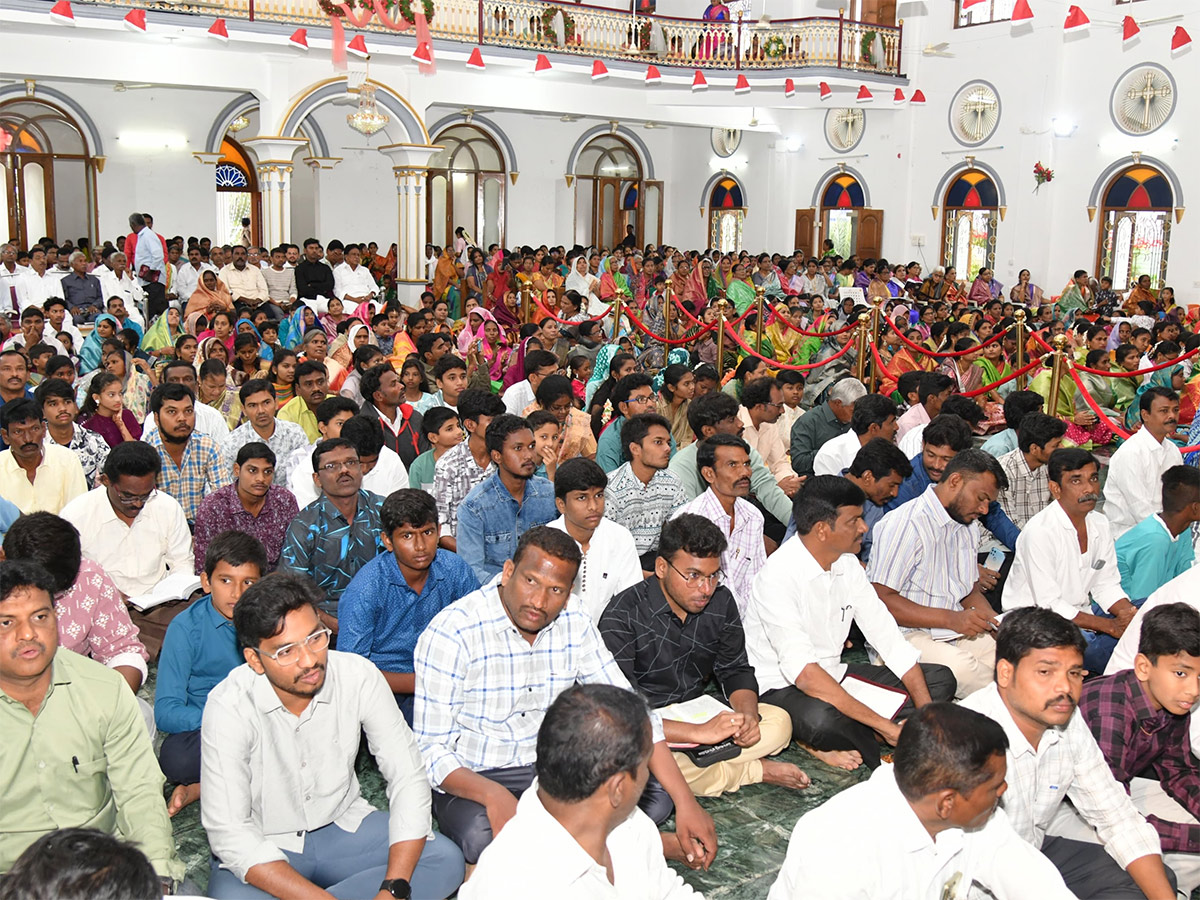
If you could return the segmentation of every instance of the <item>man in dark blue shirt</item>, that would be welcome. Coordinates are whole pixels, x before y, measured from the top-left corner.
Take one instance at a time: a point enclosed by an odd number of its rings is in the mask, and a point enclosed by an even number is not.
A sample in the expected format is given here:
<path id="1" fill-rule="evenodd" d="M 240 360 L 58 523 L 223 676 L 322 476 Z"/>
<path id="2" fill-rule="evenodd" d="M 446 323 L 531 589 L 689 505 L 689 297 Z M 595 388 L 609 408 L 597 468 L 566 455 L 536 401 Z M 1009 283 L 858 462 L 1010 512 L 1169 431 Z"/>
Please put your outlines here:
<path id="1" fill-rule="evenodd" d="M 381 509 L 382 542 L 389 553 L 381 553 L 358 571 L 343 594 L 339 606 L 339 649 L 366 657 L 383 673 L 408 723 L 412 725 L 415 682 L 413 655 L 417 639 L 437 613 L 481 586 L 470 566 L 454 552 L 438 548 L 439 522 L 436 502 L 428 492 L 414 489 L 400 489 L 388 496 Z"/>

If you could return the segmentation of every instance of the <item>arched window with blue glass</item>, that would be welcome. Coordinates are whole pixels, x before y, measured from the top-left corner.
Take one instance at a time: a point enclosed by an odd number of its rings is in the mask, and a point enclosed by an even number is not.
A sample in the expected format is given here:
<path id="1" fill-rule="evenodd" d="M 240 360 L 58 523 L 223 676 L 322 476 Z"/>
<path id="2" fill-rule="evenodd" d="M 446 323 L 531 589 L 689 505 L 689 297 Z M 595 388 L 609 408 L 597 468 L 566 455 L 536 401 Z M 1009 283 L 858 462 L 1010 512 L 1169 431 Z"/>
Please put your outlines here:
<path id="1" fill-rule="evenodd" d="M 734 178 L 726 176 L 717 181 L 711 190 L 708 202 L 709 226 L 708 246 L 719 250 L 724 253 L 735 252 L 742 250 L 742 236 L 746 209 L 741 185 Z"/>
<path id="2" fill-rule="evenodd" d="M 955 268 L 957 278 L 969 281 L 975 278 L 981 268 L 994 268 L 996 241 L 1000 210 L 999 192 L 991 177 L 983 171 L 971 169 L 961 173 L 951 181 L 944 198 L 942 265 Z"/>
<path id="3" fill-rule="evenodd" d="M 1168 179 L 1156 168 L 1143 164 L 1137 164 L 1123 170 L 1114 177 L 1104 192 L 1099 240 L 1097 270 L 1100 275 L 1112 278 L 1114 290 L 1122 291 L 1131 287 L 1141 275 L 1149 275 L 1155 291 L 1165 285 L 1169 250 L 1172 209 L 1175 203 L 1174 192 Z"/>
<path id="4" fill-rule="evenodd" d="M 258 188 L 254 164 L 242 146 L 235 140 L 226 136 L 221 143 L 221 156 L 216 165 L 214 174 L 216 193 L 217 235 L 221 243 L 238 244 L 242 242 L 243 219 L 250 218 L 251 241 L 256 244 L 261 241 L 259 226 L 261 218 L 261 200 Z"/>

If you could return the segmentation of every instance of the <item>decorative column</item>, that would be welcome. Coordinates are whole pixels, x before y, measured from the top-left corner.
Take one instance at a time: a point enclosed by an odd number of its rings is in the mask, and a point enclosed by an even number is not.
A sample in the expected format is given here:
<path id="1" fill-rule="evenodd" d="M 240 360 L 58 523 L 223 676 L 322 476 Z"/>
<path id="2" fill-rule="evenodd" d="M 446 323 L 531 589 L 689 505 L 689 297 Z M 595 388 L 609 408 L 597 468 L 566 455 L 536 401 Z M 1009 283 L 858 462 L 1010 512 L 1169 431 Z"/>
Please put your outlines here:
<path id="1" fill-rule="evenodd" d="M 319 233 L 322 221 L 321 212 L 322 186 L 321 172 L 333 169 L 344 158 L 314 157 L 307 157 L 302 160 L 310 169 L 312 173 L 314 190 L 313 194 L 315 233 Z"/>
<path id="2" fill-rule="evenodd" d="M 424 250 L 426 239 L 426 222 L 424 196 L 429 159 L 442 148 L 438 146 L 400 143 L 378 147 L 379 151 L 391 160 L 397 185 L 398 204 L 397 261 L 396 281 L 399 299 L 415 302 L 426 286 Z"/>
<path id="3" fill-rule="evenodd" d="M 307 139 L 276 136 L 246 138 L 241 144 L 253 151 L 257 158 L 256 168 L 262 200 L 263 221 L 262 226 L 263 244 L 268 247 L 274 247 L 289 240 L 290 224 L 290 186 L 293 167 L 292 159 L 296 150 L 308 145 Z"/>

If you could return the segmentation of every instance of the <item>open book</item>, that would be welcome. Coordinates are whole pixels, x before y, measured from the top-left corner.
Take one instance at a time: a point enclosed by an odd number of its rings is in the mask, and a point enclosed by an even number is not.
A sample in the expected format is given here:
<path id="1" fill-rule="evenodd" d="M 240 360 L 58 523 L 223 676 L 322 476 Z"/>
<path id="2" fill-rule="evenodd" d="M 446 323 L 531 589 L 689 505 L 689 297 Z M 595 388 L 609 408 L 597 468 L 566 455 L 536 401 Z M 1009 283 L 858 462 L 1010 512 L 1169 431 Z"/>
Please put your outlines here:
<path id="1" fill-rule="evenodd" d="M 904 691 L 878 684 L 848 673 L 841 682 L 841 687 L 852 697 L 885 719 L 891 720 L 903 706 L 908 699 L 908 694 Z"/>
<path id="2" fill-rule="evenodd" d="M 150 591 L 144 594 L 128 598 L 127 603 L 139 611 L 144 612 L 169 601 L 187 599 L 192 593 L 201 588 L 200 577 L 188 571 L 172 572 L 158 582 Z"/>
<path id="3" fill-rule="evenodd" d="M 692 724 L 701 724 L 710 720 L 720 714 L 734 711 L 714 696 L 707 694 L 702 694 L 692 700 L 671 704 L 658 710 L 659 715 L 664 719 Z M 669 743 L 670 749 L 683 749 L 699 746 L 693 743 Z"/>

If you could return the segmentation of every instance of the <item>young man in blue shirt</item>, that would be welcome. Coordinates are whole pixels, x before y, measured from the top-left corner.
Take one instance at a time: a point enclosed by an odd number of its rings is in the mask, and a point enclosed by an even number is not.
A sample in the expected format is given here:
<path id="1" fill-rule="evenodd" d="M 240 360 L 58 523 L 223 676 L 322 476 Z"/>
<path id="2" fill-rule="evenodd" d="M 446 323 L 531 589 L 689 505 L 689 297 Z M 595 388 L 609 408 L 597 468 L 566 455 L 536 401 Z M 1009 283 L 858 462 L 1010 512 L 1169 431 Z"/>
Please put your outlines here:
<path id="1" fill-rule="evenodd" d="M 266 551 L 259 540 L 243 532 L 229 530 L 217 535 L 208 546 L 200 585 L 208 592 L 172 620 L 167 629 L 159 659 L 155 697 L 155 721 L 158 729 L 167 734 L 159 753 L 160 768 L 169 780 L 177 784 L 167 805 L 171 817 L 200 797 L 201 741 L 200 724 L 209 692 L 243 661 L 232 620 L 234 607 L 245 590 L 267 573 Z"/>
<path id="2" fill-rule="evenodd" d="M 414 682 L 413 652 L 418 638 L 435 615 L 455 601 L 481 587 L 470 566 L 458 554 L 438 548 L 439 526 L 436 501 L 425 491 L 408 488 L 395 491 L 387 497 L 381 509 L 382 541 L 389 553 L 381 553 L 356 573 L 339 602 L 339 649 L 365 657 L 379 668 L 393 693 L 407 722 L 412 726 Z"/>
<path id="3" fill-rule="evenodd" d="M 1148 597 L 1159 588 L 1192 566 L 1194 558 L 1191 528 L 1200 518 L 1200 469 L 1179 464 L 1167 470 L 1162 477 L 1162 512 L 1152 515 L 1129 530 L 1118 539 L 1115 546 L 1122 587 L 1130 599 L 1139 601 Z"/>

